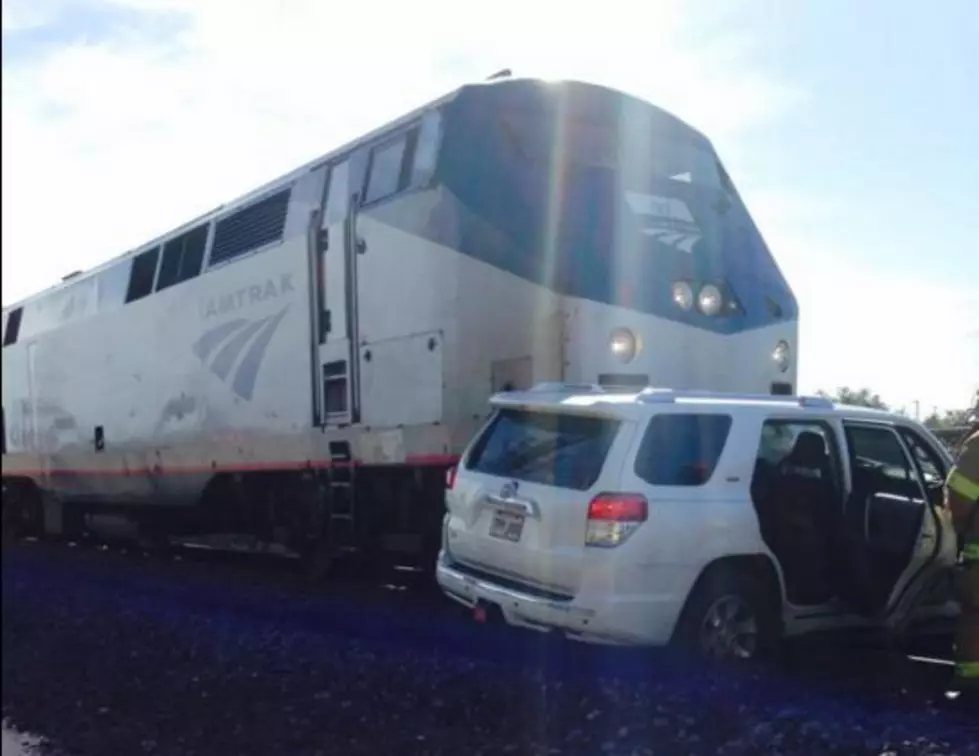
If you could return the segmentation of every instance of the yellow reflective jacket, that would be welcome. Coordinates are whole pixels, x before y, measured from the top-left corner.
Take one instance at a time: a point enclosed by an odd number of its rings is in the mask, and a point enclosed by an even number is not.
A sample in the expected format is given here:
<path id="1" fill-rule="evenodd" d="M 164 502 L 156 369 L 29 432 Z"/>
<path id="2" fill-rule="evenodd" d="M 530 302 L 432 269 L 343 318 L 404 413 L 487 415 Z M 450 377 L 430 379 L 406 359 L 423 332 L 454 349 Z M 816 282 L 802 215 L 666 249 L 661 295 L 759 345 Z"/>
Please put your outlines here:
<path id="1" fill-rule="evenodd" d="M 951 470 L 945 484 L 945 501 L 951 512 L 956 530 L 963 538 L 966 561 L 979 561 L 979 431 L 973 433 L 967 438 L 960 451 L 955 465 Z"/>

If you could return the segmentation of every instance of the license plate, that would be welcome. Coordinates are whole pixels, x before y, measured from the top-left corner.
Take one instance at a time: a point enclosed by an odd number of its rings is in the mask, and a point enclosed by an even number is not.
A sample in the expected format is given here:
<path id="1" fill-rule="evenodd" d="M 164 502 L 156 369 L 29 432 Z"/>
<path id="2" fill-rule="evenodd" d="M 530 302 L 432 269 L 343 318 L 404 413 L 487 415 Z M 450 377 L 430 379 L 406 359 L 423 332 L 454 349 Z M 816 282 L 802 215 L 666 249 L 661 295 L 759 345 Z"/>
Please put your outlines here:
<path id="1" fill-rule="evenodd" d="M 513 542 L 518 542 L 521 537 L 525 519 L 524 516 L 502 511 L 494 513 L 490 529 L 490 536 Z"/>

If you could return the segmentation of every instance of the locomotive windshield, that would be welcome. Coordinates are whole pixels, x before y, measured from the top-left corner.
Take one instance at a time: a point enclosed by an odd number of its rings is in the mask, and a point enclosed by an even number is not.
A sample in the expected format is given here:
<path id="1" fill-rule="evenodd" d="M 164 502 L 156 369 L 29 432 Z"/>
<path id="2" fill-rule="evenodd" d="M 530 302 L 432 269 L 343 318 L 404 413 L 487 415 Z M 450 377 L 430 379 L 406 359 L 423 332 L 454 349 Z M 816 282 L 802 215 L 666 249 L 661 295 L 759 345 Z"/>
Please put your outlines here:
<path id="1" fill-rule="evenodd" d="M 732 333 L 796 318 L 796 301 L 709 141 L 702 134 L 656 106 L 615 91 L 582 83 L 548 84 L 527 79 L 466 88 L 446 109 L 446 125 L 439 171 L 442 182 L 480 223 L 481 236 L 471 239 L 474 256 L 566 295 L 625 307 L 714 332 Z M 688 292 L 699 292 L 707 285 L 721 304 L 709 314 L 689 305 Z"/>
<path id="2" fill-rule="evenodd" d="M 619 174 L 624 185 L 644 184 L 650 180 L 671 180 L 716 190 L 732 191 L 730 181 L 711 148 L 690 138 L 667 134 L 651 139 L 649 129 L 637 128 L 635 123 L 618 118 L 615 113 L 601 120 L 585 117 L 568 117 L 555 124 L 539 112 L 518 111 L 501 113 L 500 126 L 511 148 L 530 161 L 614 171 Z"/>

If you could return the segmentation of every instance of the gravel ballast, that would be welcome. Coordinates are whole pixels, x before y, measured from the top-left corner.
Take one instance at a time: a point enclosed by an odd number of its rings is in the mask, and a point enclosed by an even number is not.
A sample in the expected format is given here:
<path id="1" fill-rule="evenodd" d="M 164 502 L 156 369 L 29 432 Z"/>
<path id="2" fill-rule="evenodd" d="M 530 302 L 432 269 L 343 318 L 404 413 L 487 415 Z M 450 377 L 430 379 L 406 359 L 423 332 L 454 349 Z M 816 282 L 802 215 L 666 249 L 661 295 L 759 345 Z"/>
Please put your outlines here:
<path id="1" fill-rule="evenodd" d="M 929 704 L 938 692 L 908 692 L 896 678 L 863 679 L 856 693 L 771 672 L 721 672 L 658 655 L 592 648 L 509 629 L 477 627 L 439 603 L 412 611 L 406 598 L 389 606 L 334 596 L 306 598 L 240 580 L 197 578 L 166 566 L 15 550 L 3 556 L 3 714 L 20 730 L 41 734 L 63 752 L 71 755 L 202 754 L 443 754 L 813 754 L 944 754 L 979 755 L 979 730 Z"/>

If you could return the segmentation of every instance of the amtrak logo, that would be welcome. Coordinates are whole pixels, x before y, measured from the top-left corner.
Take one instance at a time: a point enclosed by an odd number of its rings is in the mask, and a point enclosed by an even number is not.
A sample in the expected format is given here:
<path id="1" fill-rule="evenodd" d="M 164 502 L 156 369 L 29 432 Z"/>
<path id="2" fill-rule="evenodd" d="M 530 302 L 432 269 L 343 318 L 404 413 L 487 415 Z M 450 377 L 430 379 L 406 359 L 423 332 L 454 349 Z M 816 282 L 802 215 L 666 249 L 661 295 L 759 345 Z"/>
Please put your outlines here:
<path id="1" fill-rule="evenodd" d="M 288 304 L 277 313 L 254 321 L 238 318 L 212 328 L 204 333 L 192 347 L 194 353 L 221 381 L 227 381 L 234 368 L 230 386 L 236 395 L 247 401 L 251 400 L 258 375 L 270 343 L 289 308 Z"/>
<path id="2" fill-rule="evenodd" d="M 703 237 L 702 233 L 685 202 L 678 199 L 630 191 L 626 191 L 625 196 L 630 209 L 636 214 L 643 226 L 641 232 L 645 235 L 654 237 L 658 241 L 692 255 L 694 245 Z"/>
<path id="3" fill-rule="evenodd" d="M 219 296 L 209 299 L 202 304 L 202 317 L 207 318 L 216 317 L 241 311 L 246 308 L 284 296 L 295 293 L 295 289 L 291 274 L 281 274 L 277 280 L 273 278 L 234 290 L 227 291 Z"/>

